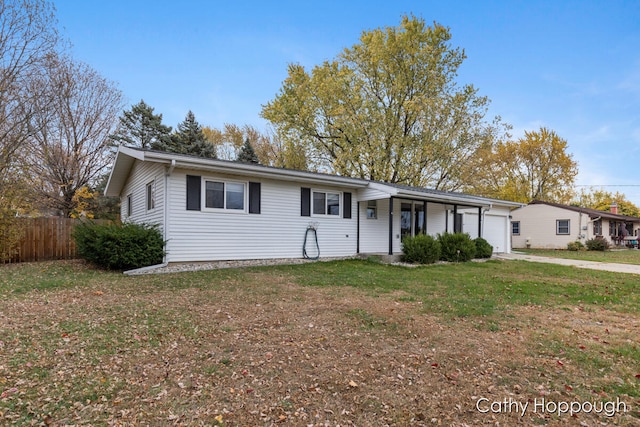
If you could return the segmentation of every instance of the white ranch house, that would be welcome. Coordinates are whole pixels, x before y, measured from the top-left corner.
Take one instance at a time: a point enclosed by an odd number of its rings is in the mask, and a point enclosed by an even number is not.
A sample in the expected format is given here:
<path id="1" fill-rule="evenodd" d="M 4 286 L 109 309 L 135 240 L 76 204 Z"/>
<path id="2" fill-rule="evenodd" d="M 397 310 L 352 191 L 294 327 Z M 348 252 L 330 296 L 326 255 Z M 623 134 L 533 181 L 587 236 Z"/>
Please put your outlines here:
<path id="1" fill-rule="evenodd" d="M 610 211 L 604 211 L 541 201 L 534 201 L 525 206 L 512 211 L 512 248 L 567 249 L 567 243 L 578 241 L 584 244 L 588 240 L 595 238 L 607 240 L 610 245 L 622 245 L 637 246 L 637 241 L 640 228 L 640 218 L 617 214 L 617 206 L 613 205 Z M 622 232 L 623 227 L 627 232 Z"/>
<path id="2" fill-rule="evenodd" d="M 365 254 L 400 254 L 402 236 L 426 233 L 433 235 L 447 231 L 467 232 L 472 238 L 483 236 L 494 248 L 494 252 L 511 252 L 510 210 L 523 204 L 466 195 L 324 174 L 307 172 L 124 147 L 119 147 L 104 194 L 121 198 L 121 216 L 124 221 L 159 225 L 166 241 L 165 263 L 184 262 L 281 258 L 301 258 L 308 227 L 316 227 L 319 255 L 312 231 L 308 237 L 306 247 L 308 256 L 337 257 Z"/>

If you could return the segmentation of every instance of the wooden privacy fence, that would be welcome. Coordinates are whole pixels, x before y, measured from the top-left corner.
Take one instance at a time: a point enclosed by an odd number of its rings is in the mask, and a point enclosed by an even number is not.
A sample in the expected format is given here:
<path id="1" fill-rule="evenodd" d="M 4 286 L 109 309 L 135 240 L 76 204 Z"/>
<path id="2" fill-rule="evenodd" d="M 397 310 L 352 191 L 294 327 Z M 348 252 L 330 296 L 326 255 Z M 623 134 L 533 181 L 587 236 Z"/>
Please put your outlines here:
<path id="1" fill-rule="evenodd" d="M 23 218 L 24 234 L 22 239 L 18 246 L 18 253 L 8 262 L 25 262 L 51 260 L 72 259 L 77 257 L 76 249 L 76 245 L 72 235 L 74 227 L 82 220 L 59 217 L 42 217 L 40 218 Z"/>

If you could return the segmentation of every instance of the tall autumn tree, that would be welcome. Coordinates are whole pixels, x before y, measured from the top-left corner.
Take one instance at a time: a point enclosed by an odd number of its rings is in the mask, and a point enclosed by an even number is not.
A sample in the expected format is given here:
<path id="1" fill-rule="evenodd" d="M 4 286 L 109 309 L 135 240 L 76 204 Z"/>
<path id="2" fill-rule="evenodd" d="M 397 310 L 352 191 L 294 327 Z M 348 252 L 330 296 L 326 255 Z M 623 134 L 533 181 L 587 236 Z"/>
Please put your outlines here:
<path id="1" fill-rule="evenodd" d="M 154 108 L 146 104 L 143 99 L 137 104 L 133 105 L 130 110 L 125 110 L 119 118 L 119 122 L 118 127 L 114 133 L 109 136 L 109 139 L 116 144 L 142 148 L 145 149 L 154 148 L 166 142 L 170 137 L 172 128 L 162 123 L 162 114 L 154 114 Z"/>
<path id="2" fill-rule="evenodd" d="M 30 133 L 29 123 L 34 112 L 34 100 L 42 99 L 44 88 L 31 85 L 34 76 L 38 74 L 48 55 L 59 48 L 60 42 L 53 5 L 45 0 L 1 0 L 0 5 L 0 262 L 11 258 L 14 254 L 17 242 L 22 238 L 23 228 L 16 216 L 30 210 L 34 199 L 32 178 L 24 166 L 24 157 L 28 152 L 28 141 Z"/>
<path id="3" fill-rule="evenodd" d="M 226 160 L 236 160 L 241 151 L 245 140 L 249 140 L 260 164 L 298 170 L 308 170 L 308 164 L 305 150 L 301 149 L 297 141 L 284 143 L 274 132 L 262 132 L 255 127 L 250 125 L 239 126 L 235 124 L 225 123 L 222 129 L 205 126 L 202 129 L 208 142 L 216 147 L 219 158 Z"/>
<path id="4" fill-rule="evenodd" d="M 76 62 L 65 56 L 51 54 L 41 74 L 33 83 L 40 87 L 47 88 L 47 95 L 35 102 L 35 112 L 31 120 L 29 167 L 34 180 L 34 188 L 48 208 L 55 210 L 64 216 L 69 216 L 76 206 L 74 199 L 76 193 L 84 187 L 94 185 L 110 164 L 109 142 L 108 137 L 114 130 L 117 122 L 118 113 L 122 107 L 122 94 L 111 82 L 101 76 L 87 64 Z"/>
<path id="5" fill-rule="evenodd" d="M 465 58 L 464 51 L 451 45 L 451 35 L 449 29 L 440 25 L 427 26 L 423 20 L 412 16 L 404 16 L 399 27 L 389 27 L 362 32 L 359 43 L 342 51 L 336 59 L 317 66 L 309 73 L 301 65 L 291 64 L 288 68 L 288 76 L 275 99 L 263 106 L 262 117 L 270 121 L 283 145 L 304 151 L 311 168 L 327 168 L 342 175 L 449 190 L 459 189 L 468 178 L 464 168 L 467 162 L 486 141 L 492 141 L 502 130 L 500 123 L 485 120 L 489 101 L 471 85 L 458 86 L 456 79 L 458 70 Z"/>
<path id="6" fill-rule="evenodd" d="M 578 172 L 578 165 L 567 151 L 567 141 L 558 136 L 555 131 L 542 127 L 537 131 L 525 132 L 525 136 L 515 141 L 499 142 L 480 151 L 470 164 L 474 167 L 473 180 L 464 190 L 483 196 L 525 203 L 535 200 L 547 201 L 568 204 L 574 196 L 573 185 Z"/>
<path id="7" fill-rule="evenodd" d="M 583 189 L 578 193 L 573 203 L 581 207 L 582 207 L 606 211 L 610 211 L 611 205 L 615 202 L 618 207 L 618 213 L 622 215 L 633 216 L 640 216 L 640 209 L 633 203 L 627 199 L 625 195 L 619 192 L 613 193 L 604 190 L 591 187 L 587 190 Z"/>

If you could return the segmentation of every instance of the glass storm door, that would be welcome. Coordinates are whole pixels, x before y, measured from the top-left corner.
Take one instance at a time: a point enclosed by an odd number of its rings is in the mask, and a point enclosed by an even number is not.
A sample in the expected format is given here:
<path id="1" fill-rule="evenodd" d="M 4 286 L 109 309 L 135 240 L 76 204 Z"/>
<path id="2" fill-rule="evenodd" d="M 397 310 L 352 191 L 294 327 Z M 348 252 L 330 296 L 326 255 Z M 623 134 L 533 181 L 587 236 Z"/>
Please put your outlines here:
<path id="1" fill-rule="evenodd" d="M 401 239 L 403 239 L 407 236 L 413 236 L 424 233 L 423 227 L 424 223 L 424 207 L 423 203 L 401 203 Z"/>
<path id="2" fill-rule="evenodd" d="M 414 203 L 414 226 L 413 235 L 424 234 L 427 232 L 424 229 L 424 205 L 421 203 Z"/>
<path id="3" fill-rule="evenodd" d="M 400 230 L 401 228 L 401 241 L 408 236 L 412 236 L 412 203 L 401 203 Z"/>

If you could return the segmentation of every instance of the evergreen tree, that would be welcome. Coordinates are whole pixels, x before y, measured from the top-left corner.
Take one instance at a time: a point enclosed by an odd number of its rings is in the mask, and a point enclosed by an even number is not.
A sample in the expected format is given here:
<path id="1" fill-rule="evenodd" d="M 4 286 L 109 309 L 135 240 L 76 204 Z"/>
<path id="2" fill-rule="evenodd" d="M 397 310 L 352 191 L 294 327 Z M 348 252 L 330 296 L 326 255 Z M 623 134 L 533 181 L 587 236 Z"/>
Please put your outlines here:
<path id="1" fill-rule="evenodd" d="M 110 135 L 109 139 L 115 143 L 128 146 L 139 147 L 145 149 L 152 148 L 156 149 L 162 147 L 170 137 L 171 127 L 162 124 L 162 114 L 153 114 L 154 109 L 142 100 L 137 104 L 132 106 L 131 110 L 122 112 L 124 113 L 119 119 L 119 124 L 116 132 Z"/>
<path id="2" fill-rule="evenodd" d="M 216 150 L 214 145 L 208 142 L 201 126 L 196 120 L 192 111 L 188 111 L 184 121 L 177 125 L 177 129 L 164 144 L 158 145 L 158 149 L 181 154 L 186 154 L 213 159 L 217 158 Z"/>
<path id="3" fill-rule="evenodd" d="M 260 164 L 259 160 L 255 152 L 253 147 L 248 138 L 246 138 L 242 147 L 241 148 L 236 160 L 239 162 L 247 163 Z"/>

